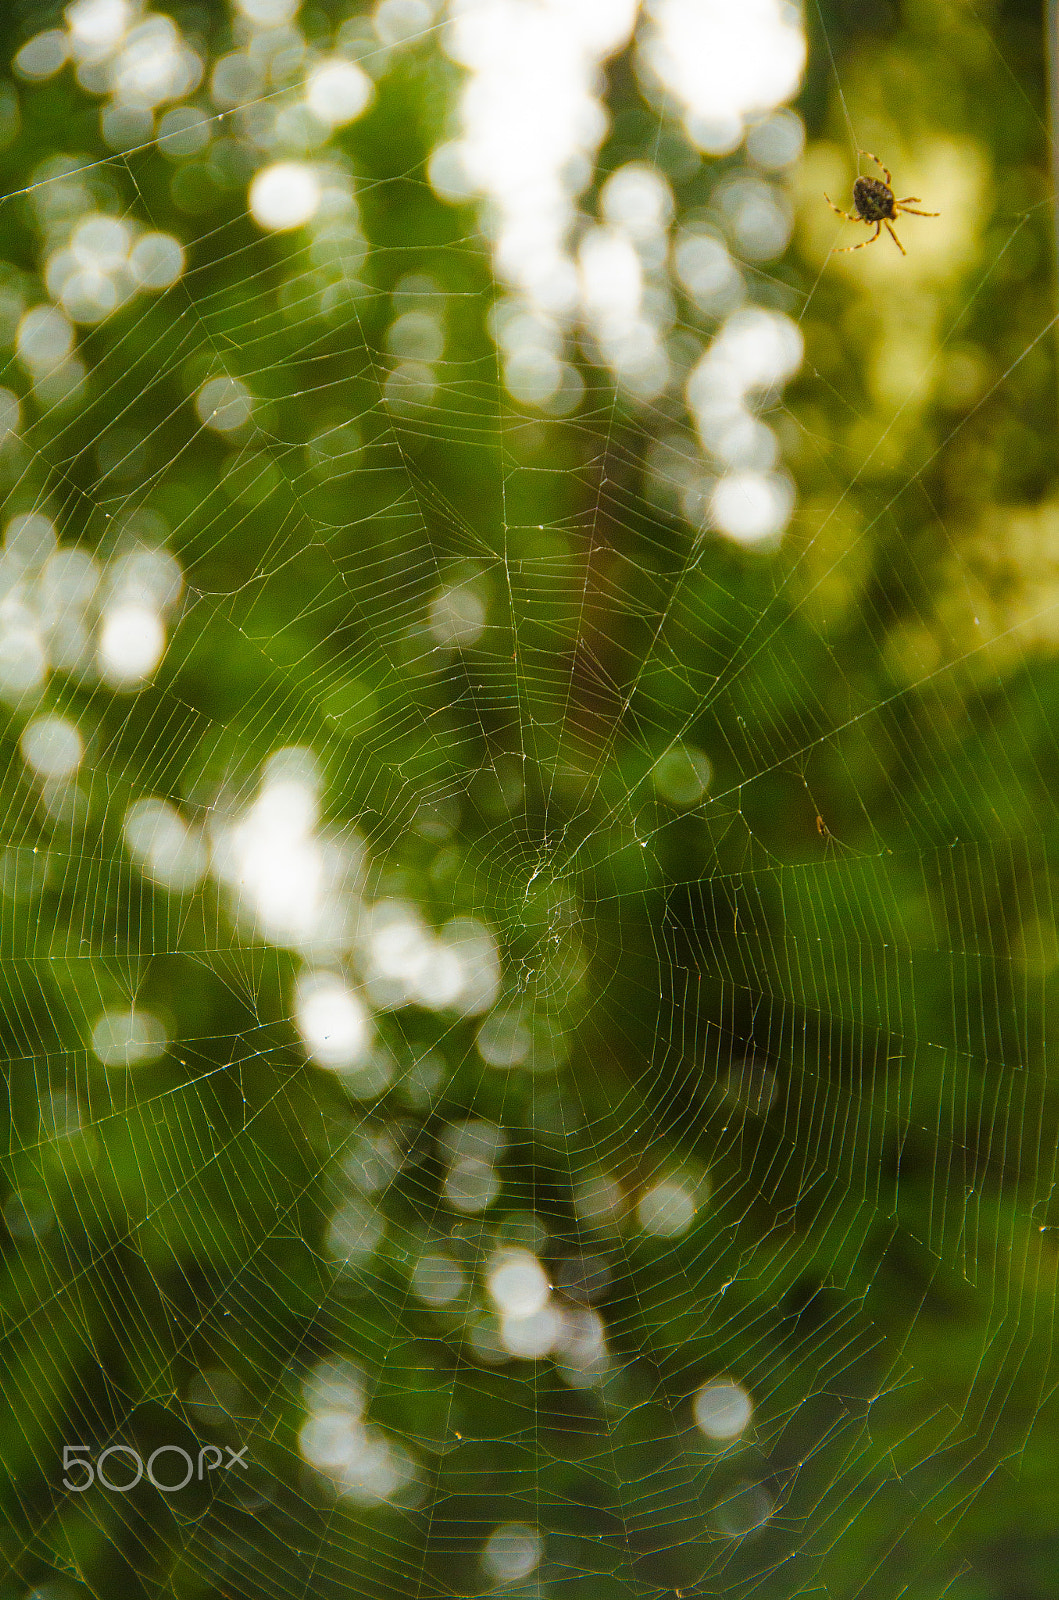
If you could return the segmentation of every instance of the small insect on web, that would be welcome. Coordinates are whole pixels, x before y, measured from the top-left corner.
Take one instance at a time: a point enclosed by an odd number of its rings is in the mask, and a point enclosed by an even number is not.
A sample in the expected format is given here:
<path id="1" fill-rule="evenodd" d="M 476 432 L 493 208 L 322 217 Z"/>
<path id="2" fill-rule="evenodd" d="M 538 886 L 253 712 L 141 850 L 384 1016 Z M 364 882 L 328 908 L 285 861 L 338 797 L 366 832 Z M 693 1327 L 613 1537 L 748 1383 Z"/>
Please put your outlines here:
<path id="1" fill-rule="evenodd" d="M 890 223 L 901 212 L 922 216 L 933 217 L 940 215 L 915 209 L 920 203 L 919 197 L 909 197 L 899 200 L 895 199 L 892 186 L 892 176 L 888 168 L 871 152 L 862 150 L 857 153 L 875 161 L 885 175 L 885 181 L 860 175 L 855 181 L 853 192 L 856 215 L 851 215 L 834 204 L 826 194 L 824 198 L 836 213 L 849 221 L 875 225 L 875 233 L 869 238 L 856 245 L 832 249 L 831 253 L 846 253 L 866 247 L 879 238 L 881 228 L 884 224 L 903 255 L 907 254 Z"/>

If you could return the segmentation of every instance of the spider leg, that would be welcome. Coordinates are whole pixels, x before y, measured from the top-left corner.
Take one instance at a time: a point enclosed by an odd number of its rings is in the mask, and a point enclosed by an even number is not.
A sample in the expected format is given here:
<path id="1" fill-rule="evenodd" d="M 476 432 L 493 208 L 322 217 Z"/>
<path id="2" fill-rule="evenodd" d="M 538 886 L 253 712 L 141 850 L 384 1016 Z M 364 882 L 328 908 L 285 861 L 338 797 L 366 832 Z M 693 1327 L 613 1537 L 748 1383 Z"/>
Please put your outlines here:
<path id="1" fill-rule="evenodd" d="M 907 254 L 896 234 L 888 220 L 885 224 L 888 231 L 901 252 L 903 256 Z"/>
<path id="2" fill-rule="evenodd" d="M 886 180 L 887 186 L 892 188 L 892 178 L 889 170 L 881 161 L 878 157 L 871 152 L 866 150 L 860 150 L 858 153 L 867 157 L 875 162 L 883 172 Z"/>
<path id="3" fill-rule="evenodd" d="M 920 197 L 910 197 L 912 196 L 899 200 L 895 200 L 895 204 L 900 205 L 904 205 L 912 203 L 918 204 L 922 203 Z"/>
<path id="4" fill-rule="evenodd" d="M 853 216 L 835 205 L 825 193 L 824 197 L 831 208 L 837 214 L 849 221 L 854 222 L 859 222 L 865 220 L 859 217 Z"/>
<path id="5" fill-rule="evenodd" d="M 833 249 L 830 253 L 847 253 L 864 248 L 874 242 L 879 236 L 882 224 L 880 222 L 876 224 L 875 233 L 868 239 L 854 246 Z"/>
<path id="6" fill-rule="evenodd" d="M 915 215 L 930 217 L 938 217 L 940 213 L 932 213 L 920 210 L 908 205 L 904 202 L 895 202 L 895 209 Z"/>

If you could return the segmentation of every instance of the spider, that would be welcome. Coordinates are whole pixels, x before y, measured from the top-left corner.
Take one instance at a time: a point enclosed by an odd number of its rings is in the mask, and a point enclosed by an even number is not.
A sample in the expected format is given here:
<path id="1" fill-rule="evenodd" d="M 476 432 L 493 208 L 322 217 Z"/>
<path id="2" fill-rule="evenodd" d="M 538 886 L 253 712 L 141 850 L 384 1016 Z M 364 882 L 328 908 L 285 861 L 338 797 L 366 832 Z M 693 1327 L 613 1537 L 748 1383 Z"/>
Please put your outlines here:
<path id="1" fill-rule="evenodd" d="M 835 212 L 849 221 L 875 225 L 875 231 L 871 238 L 853 246 L 836 249 L 830 253 L 846 253 L 866 247 L 879 238 L 881 228 L 884 224 L 903 255 L 907 254 L 890 223 L 902 210 L 915 215 L 932 217 L 940 214 L 916 210 L 914 206 L 919 204 L 919 196 L 896 200 L 893 193 L 891 173 L 879 159 L 869 151 L 857 152 L 876 162 L 886 177 L 884 182 L 876 178 L 860 176 L 855 180 L 853 191 L 856 215 L 851 215 L 834 204 L 827 195 L 823 196 Z"/>

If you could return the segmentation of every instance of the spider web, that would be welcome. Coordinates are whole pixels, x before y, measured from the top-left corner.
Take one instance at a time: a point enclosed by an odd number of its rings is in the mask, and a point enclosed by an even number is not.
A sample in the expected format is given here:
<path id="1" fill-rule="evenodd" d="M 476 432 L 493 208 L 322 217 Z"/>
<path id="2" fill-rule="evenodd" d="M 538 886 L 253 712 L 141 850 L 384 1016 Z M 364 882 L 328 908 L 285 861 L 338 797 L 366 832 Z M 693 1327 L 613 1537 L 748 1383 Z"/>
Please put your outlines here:
<path id="1" fill-rule="evenodd" d="M 670 379 L 653 389 L 642 331 L 612 342 L 585 250 L 582 308 L 548 320 L 517 271 L 497 272 L 503 227 L 430 152 L 462 89 L 429 6 L 388 2 L 369 18 L 302 17 L 316 53 L 341 47 L 372 76 L 378 105 L 304 160 L 253 145 L 253 119 L 302 105 L 307 59 L 285 35 L 293 64 L 218 110 L 218 95 L 265 26 L 187 18 L 164 40 L 178 117 L 147 137 L 115 93 L 96 132 L 109 44 L 71 79 L 26 58 L 6 200 L 3 682 L 7 712 L 0 920 L 8 1096 L 3 1314 L 6 1595 L 336 1595 L 998 1595 L 996 1532 L 1018 1526 L 1022 1451 L 1035 1503 L 1049 1504 L 1029 1440 L 1052 1398 L 1054 1107 L 1045 1069 L 1058 946 L 1050 878 L 1055 507 L 1051 458 L 1020 434 L 990 502 L 953 486 L 1024 405 L 1050 383 L 1051 288 L 1024 245 L 1044 216 L 1039 196 L 1005 203 L 973 233 L 985 178 L 972 151 L 938 135 L 897 169 L 944 214 L 906 239 L 907 264 L 880 248 L 824 265 L 836 219 L 813 199 L 790 266 L 753 247 L 752 166 L 722 128 L 689 124 L 616 47 L 608 67 L 615 132 L 598 163 L 663 172 L 692 267 L 671 272 Z M 815 139 L 789 187 L 841 195 L 863 137 L 899 143 L 871 74 L 837 59 L 820 16 L 827 84 L 850 140 Z M 744 237 L 744 305 L 683 294 L 724 230 Z M 173 1492 L 174 1456 L 134 1485 L 133 1453 L 246 1451 Z M 715 395 L 745 329 L 771 343 L 772 375 Z M 77 138 L 27 175 L 27 147 L 77 104 Z M 805 333 L 806 363 L 785 401 L 781 392 L 791 328 Z M 71 1445 L 109 1474 L 81 1492 L 62 1455 Z M 795 509 L 761 432 L 765 417 L 798 483 Z M 990 41 L 968 15 L 954 72 Z M 305 227 L 280 227 L 282 205 L 314 207 Z M 998 48 L 989 70 L 1028 105 Z M 283 158 L 285 188 L 253 188 Z"/>

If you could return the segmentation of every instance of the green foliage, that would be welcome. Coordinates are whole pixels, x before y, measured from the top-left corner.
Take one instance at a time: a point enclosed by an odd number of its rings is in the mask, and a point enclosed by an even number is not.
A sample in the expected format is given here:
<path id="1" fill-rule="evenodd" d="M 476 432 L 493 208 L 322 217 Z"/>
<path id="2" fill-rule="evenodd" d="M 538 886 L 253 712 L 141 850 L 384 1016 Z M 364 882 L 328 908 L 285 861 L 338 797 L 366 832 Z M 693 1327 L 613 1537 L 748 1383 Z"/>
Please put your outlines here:
<path id="1" fill-rule="evenodd" d="M 175 554 L 184 579 L 157 671 L 119 686 L 67 669 L 1 713 L 0 1010 L 8 1109 L 0 1302 L 2 1500 L 7 1597 L 508 1594 L 954 1595 L 966 1600 L 1050 1594 L 1059 1495 L 1050 1466 L 1057 1100 L 1050 1065 L 1059 957 L 1054 905 L 1057 550 L 1055 312 L 1039 7 L 814 4 L 794 242 L 782 259 L 752 268 L 755 299 L 797 318 L 807 349 L 801 374 L 770 412 L 797 484 L 797 511 L 775 550 L 743 550 L 677 510 L 650 464 L 659 442 L 687 427 L 678 387 L 649 405 L 621 393 L 585 338 L 583 403 L 565 415 L 516 403 L 503 387 L 488 313 L 501 292 L 475 206 L 444 203 L 426 181 L 429 155 L 453 115 L 460 74 L 429 37 L 399 52 L 365 115 L 334 134 L 326 155 L 356 203 L 319 228 L 265 233 L 247 212 L 247 184 L 264 158 L 217 115 L 208 148 L 175 157 L 151 138 L 119 154 L 100 135 L 99 98 L 70 73 L 13 87 L 0 121 L 0 340 L 23 425 L 0 449 L 4 519 L 44 511 L 62 540 L 110 564 L 144 542 Z M 352 934 L 337 954 L 256 925 L 218 865 L 167 885 L 136 865 L 129 808 L 162 798 L 208 851 L 251 807 L 271 756 L 311 749 L 321 775 L 319 835 L 341 852 L 358 907 L 410 903 L 436 939 L 496 938 L 502 998 L 492 1007 L 375 1003 L 373 1056 L 358 1078 L 307 1049 L 297 985 L 323 970 L 361 981 Z M 76 329 L 84 379 L 65 396 L 16 358 L 19 318 L 48 299 L 44 266 L 65 221 L 98 210 L 184 242 L 183 277 Z M 604 1375 L 501 1347 L 486 1284 L 502 1251 L 536 1251 L 569 1315 L 594 1299 L 609 1349 Z M 706 218 L 742 155 L 704 160 L 642 97 L 627 53 L 608 65 L 609 130 L 586 201 L 626 161 L 655 161 L 672 182 L 678 220 Z M 304 1446 L 309 1391 L 338 1362 L 364 1386 L 364 1416 L 409 1482 L 373 1502 L 336 1496 Z M 827 262 L 834 222 L 819 194 L 854 175 L 846 118 L 943 216 L 905 228 L 906 262 L 887 243 Z M 250 1468 L 165 1496 L 145 1480 L 126 1494 L 63 1490 L 62 1448 L 70 1444 L 247 1448 Z M 48 713 L 76 724 L 86 748 L 75 787 L 48 787 L 25 760 L 26 726 Z M 694 1424 L 692 1397 L 720 1378 L 753 1395 L 753 1428 L 726 1444 Z M 513 1521 L 541 1531 L 541 1565 L 504 1587 L 479 1561 L 491 1531 Z M 170 7 L 210 69 L 241 36 L 218 7 Z M 423 361 L 394 350 L 397 317 L 441 314 L 444 354 Z M 246 385 L 253 416 L 227 430 L 195 403 L 218 378 Z M 61 17 L 32 5 L 0 22 L 5 55 Z M 366 19 L 318 2 L 300 20 L 319 46 Z M 675 332 L 701 350 L 719 324 L 681 302 Z M 448 1299 L 423 1293 L 423 1260 L 442 1255 L 458 1286 Z M 110 1057 L 101 1017 L 148 1018 Z M 487 1205 L 463 1203 L 457 1173 L 497 1185 Z M 598 1270 L 591 1296 L 564 1277 Z"/>

